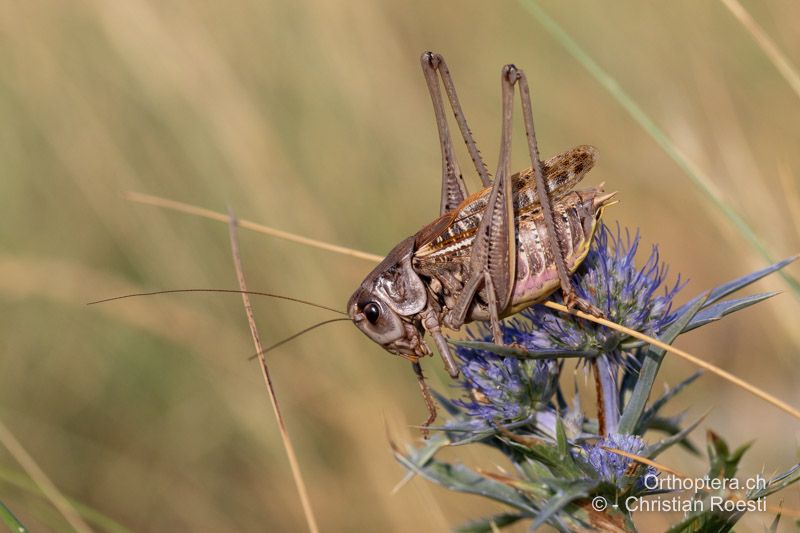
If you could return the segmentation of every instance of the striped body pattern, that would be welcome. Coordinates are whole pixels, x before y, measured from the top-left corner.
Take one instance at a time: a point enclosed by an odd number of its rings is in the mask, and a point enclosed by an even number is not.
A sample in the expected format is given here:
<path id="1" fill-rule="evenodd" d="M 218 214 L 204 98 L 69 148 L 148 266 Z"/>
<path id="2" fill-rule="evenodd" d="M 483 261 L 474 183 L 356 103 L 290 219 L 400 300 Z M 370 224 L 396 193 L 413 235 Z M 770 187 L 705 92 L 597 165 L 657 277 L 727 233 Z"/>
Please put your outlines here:
<path id="1" fill-rule="evenodd" d="M 485 210 L 490 188 L 484 188 L 466 199 L 461 204 L 418 232 L 412 262 L 415 272 L 430 279 L 429 287 L 431 294 L 442 308 L 452 308 L 470 275 L 470 257 L 473 241 Z M 603 194 L 602 186 L 579 191 L 572 189 L 594 165 L 597 153 L 592 146 L 580 146 L 544 161 L 545 181 L 553 206 L 557 230 L 562 237 L 562 250 L 568 270 L 574 272 L 586 256 L 601 212 L 609 197 Z M 548 234 L 538 197 L 532 169 L 528 169 L 512 176 L 516 250 L 516 273 L 511 301 L 501 316 L 508 316 L 543 299 L 559 286 L 559 279 L 549 240 L 553 237 Z M 489 319 L 485 291 L 480 291 L 467 316 L 468 321 Z"/>
<path id="2" fill-rule="evenodd" d="M 488 321 L 495 343 L 504 343 L 500 320 L 546 298 L 561 286 L 566 306 L 596 315 L 602 314 L 577 294 L 571 275 L 586 258 L 603 209 L 615 194 L 605 194 L 602 186 L 575 191 L 575 187 L 596 162 L 597 150 L 584 144 L 542 162 L 533 125 L 529 84 L 523 71 L 509 63 L 501 69 L 502 124 L 497 173 L 492 181 L 462 111 L 449 70 L 440 54 L 425 51 L 420 59 L 434 109 L 442 157 L 442 183 L 438 218 L 395 246 L 375 269 L 365 278 L 347 303 L 348 315 L 358 329 L 384 349 L 410 360 L 429 412 L 424 428 L 436 419 L 435 401 L 427 386 L 420 359 L 432 354 L 423 337 L 431 335 L 449 376 L 456 379 L 461 371 L 442 328 L 457 330 L 471 321 Z M 444 95 L 449 103 L 466 147 L 484 188 L 470 196 L 457 162 L 448 123 Z M 510 175 L 514 96 L 518 90 L 532 168 Z"/>

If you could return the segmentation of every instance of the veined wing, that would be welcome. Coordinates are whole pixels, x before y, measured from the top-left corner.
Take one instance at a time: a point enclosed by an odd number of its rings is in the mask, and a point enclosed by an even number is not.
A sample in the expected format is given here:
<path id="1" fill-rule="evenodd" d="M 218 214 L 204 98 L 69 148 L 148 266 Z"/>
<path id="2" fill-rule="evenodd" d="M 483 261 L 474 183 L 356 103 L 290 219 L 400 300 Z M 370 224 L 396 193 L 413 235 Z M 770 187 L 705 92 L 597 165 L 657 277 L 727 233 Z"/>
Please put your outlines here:
<path id="1" fill-rule="evenodd" d="M 471 250 L 472 241 L 481 221 L 491 187 L 487 187 L 478 191 L 463 201 L 458 207 L 442 216 L 418 232 L 416 242 L 415 263 L 425 263 L 432 267 L 437 263 L 460 262 L 468 260 Z M 543 163 L 546 185 L 551 199 L 557 200 L 574 188 L 594 165 L 597 155 L 596 149 L 587 145 L 582 145 L 548 159 Z M 530 168 L 512 176 L 512 188 L 515 213 L 519 217 L 540 209 L 533 172 Z"/>

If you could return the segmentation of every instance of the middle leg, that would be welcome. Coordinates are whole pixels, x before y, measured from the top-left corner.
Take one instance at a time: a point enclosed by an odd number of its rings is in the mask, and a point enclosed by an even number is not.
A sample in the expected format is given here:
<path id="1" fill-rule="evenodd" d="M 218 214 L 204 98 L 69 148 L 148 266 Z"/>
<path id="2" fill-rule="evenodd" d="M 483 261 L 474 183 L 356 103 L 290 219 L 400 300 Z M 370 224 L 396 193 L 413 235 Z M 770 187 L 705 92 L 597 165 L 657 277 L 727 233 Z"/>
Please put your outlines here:
<path id="1" fill-rule="evenodd" d="M 469 277 L 453 308 L 446 318 L 446 325 L 457 329 L 466 322 L 467 315 L 480 288 L 485 288 L 495 342 L 502 343 L 499 325 L 499 318 L 510 303 L 516 271 L 516 240 L 510 166 L 514 87 L 517 81 L 517 69 L 511 64 L 503 68 L 501 75 L 503 111 L 500 154 L 497 171 L 482 217 L 473 241 L 470 257 Z"/>

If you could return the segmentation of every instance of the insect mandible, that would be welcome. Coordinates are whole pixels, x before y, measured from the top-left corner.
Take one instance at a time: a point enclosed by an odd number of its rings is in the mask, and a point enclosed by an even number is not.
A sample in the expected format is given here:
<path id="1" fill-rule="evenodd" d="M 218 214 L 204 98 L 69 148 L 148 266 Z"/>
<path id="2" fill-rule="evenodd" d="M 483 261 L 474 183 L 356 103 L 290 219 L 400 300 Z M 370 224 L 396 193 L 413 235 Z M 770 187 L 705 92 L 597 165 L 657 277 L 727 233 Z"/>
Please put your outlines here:
<path id="1" fill-rule="evenodd" d="M 598 151 L 589 145 L 579 146 L 541 162 L 534 129 L 529 88 L 524 72 L 509 63 L 501 71 L 502 99 L 502 124 L 499 162 L 492 182 L 463 114 L 450 73 L 442 55 L 426 51 L 420 61 L 433 104 L 442 154 L 442 185 L 439 217 L 394 247 L 351 296 L 346 309 L 350 318 L 364 334 L 390 352 L 411 361 L 429 411 L 426 427 L 436 419 L 436 408 L 424 380 L 420 359 L 433 353 L 422 338 L 427 331 L 432 336 L 449 375 L 455 379 L 460 372 L 441 328 L 456 330 L 475 320 L 489 320 L 495 343 L 503 343 L 499 320 L 543 300 L 561 286 L 565 304 L 599 316 L 600 312 L 578 298 L 569 278 L 586 256 L 601 215 L 615 193 L 605 194 L 602 185 L 578 191 L 573 188 L 595 164 Z M 440 85 L 440 78 L 465 144 L 484 187 L 470 196 L 454 154 Z M 532 167 L 510 176 L 513 95 L 519 86 L 523 117 Z"/>

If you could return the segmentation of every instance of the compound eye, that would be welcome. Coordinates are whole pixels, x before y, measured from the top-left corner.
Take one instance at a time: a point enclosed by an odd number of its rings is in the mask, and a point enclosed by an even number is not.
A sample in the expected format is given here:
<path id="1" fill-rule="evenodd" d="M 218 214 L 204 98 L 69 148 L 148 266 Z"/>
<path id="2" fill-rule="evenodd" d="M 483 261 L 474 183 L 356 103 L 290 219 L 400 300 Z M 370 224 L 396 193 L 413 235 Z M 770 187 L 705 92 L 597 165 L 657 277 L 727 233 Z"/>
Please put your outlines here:
<path id="1" fill-rule="evenodd" d="M 380 316 L 380 307 L 374 302 L 369 302 L 363 307 L 363 312 L 367 319 L 371 324 L 375 324 Z"/>

